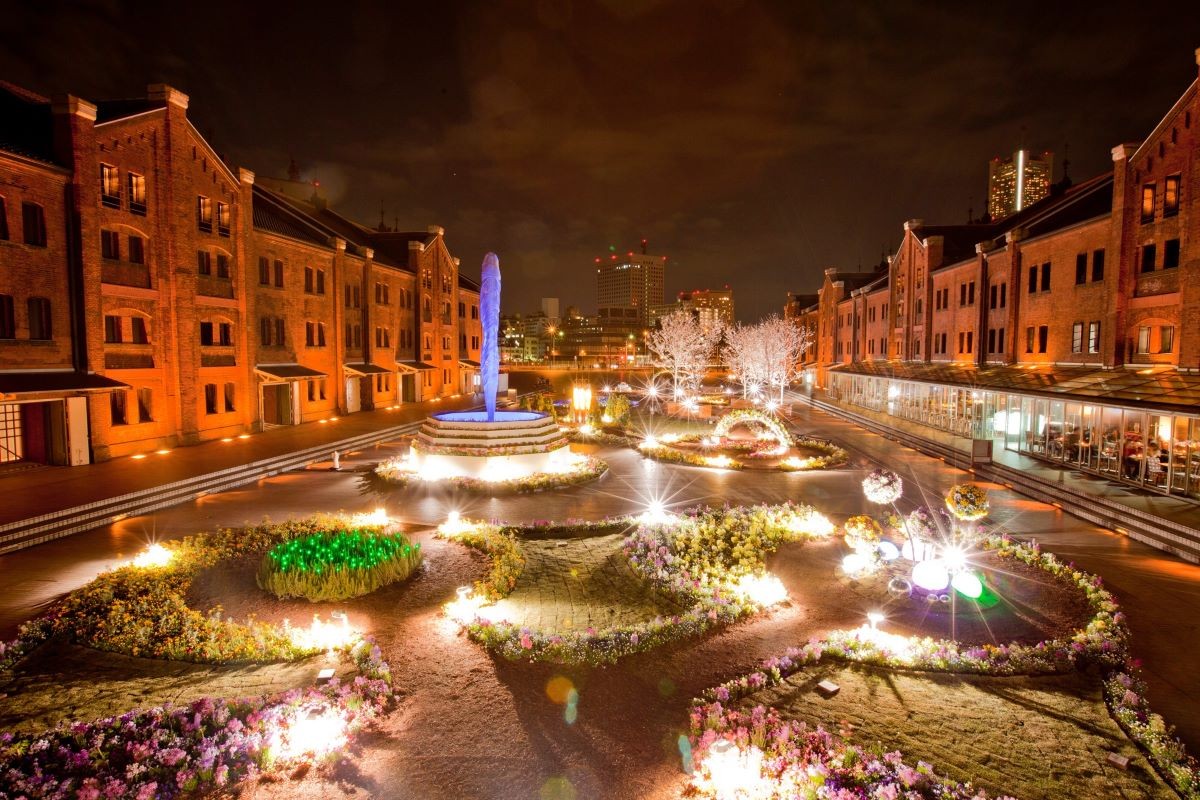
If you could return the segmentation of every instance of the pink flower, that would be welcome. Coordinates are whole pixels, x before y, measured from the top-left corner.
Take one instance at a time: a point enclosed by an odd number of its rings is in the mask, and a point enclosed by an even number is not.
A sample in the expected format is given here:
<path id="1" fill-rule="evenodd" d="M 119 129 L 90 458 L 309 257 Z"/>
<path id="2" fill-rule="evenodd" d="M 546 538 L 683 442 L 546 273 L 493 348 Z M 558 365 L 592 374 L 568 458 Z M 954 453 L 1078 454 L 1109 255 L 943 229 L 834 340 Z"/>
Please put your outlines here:
<path id="1" fill-rule="evenodd" d="M 135 797 L 135 800 L 152 800 L 156 795 L 158 786 L 156 782 L 150 782 L 140 787 Z"/>
<path id="2" fill-rule="evenodd" d="M 520 644 L 522 648 L 527 650 L 532 648 L 533 644 L 532 640 L 528 633 L 522 633 L 520 636 Z"/>

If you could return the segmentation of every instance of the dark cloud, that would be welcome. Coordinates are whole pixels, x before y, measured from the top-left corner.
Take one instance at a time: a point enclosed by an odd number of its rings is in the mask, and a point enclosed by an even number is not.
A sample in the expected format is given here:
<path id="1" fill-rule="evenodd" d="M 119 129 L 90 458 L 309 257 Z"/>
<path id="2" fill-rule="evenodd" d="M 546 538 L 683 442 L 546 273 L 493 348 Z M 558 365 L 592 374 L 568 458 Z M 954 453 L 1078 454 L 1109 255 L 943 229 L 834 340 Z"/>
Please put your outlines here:
<path id="1" fill-rule="evenodd" d="M 230 161 L 264 174 L 282 174 L 293 156 L 348 214 L 374 224 L 381 213 L 407 227 L 443 224 L 453 249 L 472 271 L 487 249 L 499 250 L 506 268 L 506 307 L 532 309 L 543 294 L 588 308 L 594 303 L 592 259 L 611 244 L 623 250 L 648 237 L 652 251 L 669 254 L 668 289 L 731 284 L 745 318 L 775 311 L 787 290 L 812 290 L 826 266 L 872 265 L 910 217 L 955 223 L 983 207 L 987 159 L 1024 145 L 1061 154 L 1067 142 L 1076 179 L 1107 169 L 1112 145 L 1144 136 L 1196 75 L 1192 52 L 1200 41 L 1191 6 L 1155 4 L 1153 14 L 1130 14 L 1125 6 L 1071 3 L 967 4 L 896 2 L 850 4 L 714 0 L 490 2 L 416 5 L 131 4 L 111 2 L 21 4 L 1 14 L 0 76 L 45 93 L 67 91 L 93 98 L 135 95 L 149 82 L 167 81 L 191 94 L 193 121 Z"/>

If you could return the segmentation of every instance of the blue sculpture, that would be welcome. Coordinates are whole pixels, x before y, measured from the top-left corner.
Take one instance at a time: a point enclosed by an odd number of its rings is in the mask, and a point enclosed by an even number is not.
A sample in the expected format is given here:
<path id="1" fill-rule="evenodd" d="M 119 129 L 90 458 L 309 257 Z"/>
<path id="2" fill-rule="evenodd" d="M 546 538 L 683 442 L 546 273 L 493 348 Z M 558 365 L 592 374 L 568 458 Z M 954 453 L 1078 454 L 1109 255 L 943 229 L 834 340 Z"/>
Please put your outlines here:
<path id="1" fill-rule="evenodd" d="M 495 422 L 495 415 L 499 362 L 498 335 L 501 284 L 498 255 L 489 251 L 484 258 L 481 276 L 482 350 L 481 359 L 481 377 L 488 422 Z"/>

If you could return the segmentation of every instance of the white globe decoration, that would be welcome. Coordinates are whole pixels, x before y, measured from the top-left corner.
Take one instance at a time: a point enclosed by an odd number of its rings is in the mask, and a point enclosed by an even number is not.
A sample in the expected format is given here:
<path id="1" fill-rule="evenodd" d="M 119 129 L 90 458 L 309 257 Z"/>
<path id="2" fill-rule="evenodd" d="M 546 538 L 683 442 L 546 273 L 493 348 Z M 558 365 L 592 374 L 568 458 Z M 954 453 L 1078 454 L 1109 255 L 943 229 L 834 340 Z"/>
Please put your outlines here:
<path id="1" fill-rule="evenodd" d="M 914 567 L 912 573 L 912 580 L 915 585 L 929 592 L 939 592 L 945 590 L 950 584 L 950 575 L 944 564 L 938 559 L 930 559 L 917 563 Z"/>
<path id="2" fill-rule="evenodd" d="M 885 561 L 893 561 L 900 557 L 900 551 L 895 544 L 889 541 L 881 541 L 878 545 L 878 550 L 881 558 Z"/>
<path id="3" fill-rule="evenodd" d="M 853 552 L 845 556 L 842 560 L 842 567 L 845 572 L 850 575 L 856 575 L 866 570 L 870 565 L 870 558 L 865 554 L 857 552 Z"/>
<path id="4" fill-rule="evenodd" d="M 960 571 L 954 575 L 951 584 L 954 589 L 962 595 L 970 599 L 977 599 L 983 594 L 983 585 L 981 579 L 974 573 L 967 571 Z"/>

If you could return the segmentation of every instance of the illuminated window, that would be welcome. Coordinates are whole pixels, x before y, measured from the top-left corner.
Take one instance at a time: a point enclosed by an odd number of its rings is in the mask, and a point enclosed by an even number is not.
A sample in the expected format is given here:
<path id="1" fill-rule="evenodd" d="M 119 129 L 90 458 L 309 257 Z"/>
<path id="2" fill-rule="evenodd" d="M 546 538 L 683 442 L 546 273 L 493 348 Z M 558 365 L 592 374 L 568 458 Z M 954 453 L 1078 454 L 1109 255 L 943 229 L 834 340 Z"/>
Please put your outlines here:
<path id="1" fill-rule="evenodd" d="M 101 190 L 101 201 L 104 206 L 115 208 L 120 208 L 120 184 L 118 168 L 112 165 L 100 164 Z"/>
<path id="2" fill-rule="evenodd" d="M 1142 193 L 1142 202 L 1141 221 L 1144 223 L 1152 222 L 1154 218 L 1155 206 L 1156 184 L 1152 183 L 1148 183 L 1143 186 Z"/>
<path id="3" fill-rule="evenodd" d="M 1163 212 L 1164 217 L 1177 215 L 1179 210 L 1181 176 L 1175 175 L 1173 176 L 1168 176 L 1165 180 L 1164 205 Z"/>
<path id="4" fill-rule="evenodd" d="M 147 201 L 145 176 L 133 173 L 127 173 L 127 177 L 129 200 L 129 209 L 132 213 L 145 216 L 146 211 L 146 205 Z"/>
<path id="5" fill-rule="evenodd" d="M 213 212 L 211 199 L 202 195 L 197 197 L 197 217 L 198 229 L 203 232 L 208 233 L 212 233 L 212 224 Z"/>

